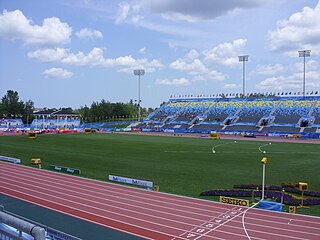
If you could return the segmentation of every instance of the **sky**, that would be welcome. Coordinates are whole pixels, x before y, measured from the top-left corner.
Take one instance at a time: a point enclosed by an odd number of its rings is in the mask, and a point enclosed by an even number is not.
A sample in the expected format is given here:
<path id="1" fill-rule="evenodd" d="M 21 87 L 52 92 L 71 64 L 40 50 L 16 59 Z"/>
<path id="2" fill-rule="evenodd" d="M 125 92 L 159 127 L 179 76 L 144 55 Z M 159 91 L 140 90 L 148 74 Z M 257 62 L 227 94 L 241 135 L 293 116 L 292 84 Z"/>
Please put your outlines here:
<path id="1" fill-rule="evenodd" d="M 133 74 L 133 69 L 145 69 L 145 74 L 140 78 L 141 107 L 157 107 L 172 96 L 198 95 L 207 96 L 223 93 L 241 93 L 243 86 L 243 65 L 237 56 L 248 55 L 249 59 L 245 64 L 245 93 L 280 92 L 284 91 L 303 92 L 303 59 L 298 56 L 298 50 L 311 50 L 311 56 L 306 58 L 306 92 L 320 91 L 320 0 L 147 0 L 130 0 L 126 1 L 104 0 L 0 0 L 0 97 L 4 96 L 8 90 L 17 91 L 21 100 L 25 101 L 32 100 L 37 108 L 50 108 L 71 107 L 75 109 L 103 99 L 112 102 L 127 102 L 138 99 L 138 77 Z"/>

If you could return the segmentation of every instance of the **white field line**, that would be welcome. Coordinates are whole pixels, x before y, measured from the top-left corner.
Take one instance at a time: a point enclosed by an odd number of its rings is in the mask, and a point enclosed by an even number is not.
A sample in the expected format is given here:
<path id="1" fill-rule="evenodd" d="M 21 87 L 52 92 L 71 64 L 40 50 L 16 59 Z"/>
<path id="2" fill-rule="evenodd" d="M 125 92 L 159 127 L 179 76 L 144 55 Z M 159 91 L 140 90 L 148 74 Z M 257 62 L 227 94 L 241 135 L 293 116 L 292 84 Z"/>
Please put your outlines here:
<path id="1" fill-rule="evenodd" d="M 260 149 L 266 146 L 271 145 L 271 142 L 269 142 L 269 143 L 261 145 L 262 146 L 259 146 L 258 150 L 262 153 L 266 153 L 265 149 L 264 151 L 263 151 Z"/>
<path id="2" fill-rule="evenodd" d="M 231 144 L 236 144 L 237 143 L 236 139 L 235 141 L 224 143 L 216 145 L 212 147 L 212 153 L 216 153 L 216 150 L 214 150 L 218 147 Z"/>

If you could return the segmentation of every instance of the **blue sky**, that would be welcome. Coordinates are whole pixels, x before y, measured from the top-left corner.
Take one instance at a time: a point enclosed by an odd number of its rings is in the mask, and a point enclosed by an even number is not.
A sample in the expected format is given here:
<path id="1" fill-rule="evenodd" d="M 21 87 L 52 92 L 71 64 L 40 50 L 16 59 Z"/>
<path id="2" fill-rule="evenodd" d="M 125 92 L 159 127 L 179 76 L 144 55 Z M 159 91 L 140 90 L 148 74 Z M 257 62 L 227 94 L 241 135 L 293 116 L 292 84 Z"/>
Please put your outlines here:
<path id="1" fill-rule="evenodd" d="M 103 99 L 113 102 L 127 102 L 138 97 L 138 77 L 133 75 L 133 69 L 146 69 L 146 74 L 141 77 L 141 98 L 143 107 L 157 107 L 173 95 L 208 95 L 222 93 L 242 93 L 242 65 L 238 60 L 238 55 L 249 55 L 249 60 L 246 64 L 246 92 L 257 92 L 302 91 L 302 83 L 303 59 L 298 57 L 298 50 L 311 49 L 311 57 L 306 59 L 306 92 L 320 91 L 320 2 L 316 0 L 198 0 L 146 0 L 124 1 L 90 0 L 0 0 L 0 96 L 5 95 L 8 89 L 17 90 L 22 101 L 33 100 L 36 107 L 68 107 L 77 108 Z"/>

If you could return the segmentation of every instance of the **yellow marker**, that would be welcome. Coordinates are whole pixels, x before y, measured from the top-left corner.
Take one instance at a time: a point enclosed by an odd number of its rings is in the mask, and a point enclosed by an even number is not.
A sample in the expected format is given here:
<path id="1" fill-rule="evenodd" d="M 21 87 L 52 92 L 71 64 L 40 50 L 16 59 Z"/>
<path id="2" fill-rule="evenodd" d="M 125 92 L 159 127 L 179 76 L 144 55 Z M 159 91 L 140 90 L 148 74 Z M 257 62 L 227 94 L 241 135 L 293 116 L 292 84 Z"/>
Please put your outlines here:
<path id="1" fill-rule="evenodd" d="M 267 161 L 267 157 L 263 157 L 261 160 L 261 163 L 266 164 L 268 160 Z"/>

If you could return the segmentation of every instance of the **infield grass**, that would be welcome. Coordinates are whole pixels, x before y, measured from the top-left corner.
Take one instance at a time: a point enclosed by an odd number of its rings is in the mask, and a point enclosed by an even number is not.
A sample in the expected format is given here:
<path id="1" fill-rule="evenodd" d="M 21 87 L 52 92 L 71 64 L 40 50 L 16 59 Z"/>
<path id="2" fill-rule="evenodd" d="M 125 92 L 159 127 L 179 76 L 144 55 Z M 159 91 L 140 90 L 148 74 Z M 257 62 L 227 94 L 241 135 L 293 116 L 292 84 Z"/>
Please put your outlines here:
<path id="1" fill-rule="evenodd" d="M 0 137 L 0 155 L 19 158 L 22 160 L 22 164 L 30 166 L 30 159 L 37 157 L 42 159 L 42 168 L 49 169 L 50 164 L 81 169 L 81 176 L 106 181 L 109 174 L 151 181 L 160 186 L 160 191 L 175 194 L 200 198 L 199 194 L 203 191 L 214 189 L 232 189 L 234 184 L 261 184 L 262 174 L 262 166 L 259 160 L 264 156 L 268 157 L 266 180 L 266 185 L 279 185 L 283 182 L 308 182 L 310 191 L 320 191 L 320 145 L 316 144 L 285 143 L 281 142 L 269 145 L 268 142 L 254 141 L 244 141 L 212 140 L 201 138 L 190 138 L 117 134 L 102 134 L 98 133 L 87 135 L 83 133 L 76 134 L 52 135 L 38 135 L 38 139 L 32 140 L 25 135 Z M 299 209 L 299 213 L 315 215 L 320 216 L 320 206 L 314 206 L 309 209 Z M 261 151 L 266 151 L 265 155 L 259 150 L 259 146 Z M 211 150 L 214 146 L 215 153 Z"/>

